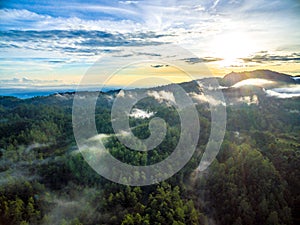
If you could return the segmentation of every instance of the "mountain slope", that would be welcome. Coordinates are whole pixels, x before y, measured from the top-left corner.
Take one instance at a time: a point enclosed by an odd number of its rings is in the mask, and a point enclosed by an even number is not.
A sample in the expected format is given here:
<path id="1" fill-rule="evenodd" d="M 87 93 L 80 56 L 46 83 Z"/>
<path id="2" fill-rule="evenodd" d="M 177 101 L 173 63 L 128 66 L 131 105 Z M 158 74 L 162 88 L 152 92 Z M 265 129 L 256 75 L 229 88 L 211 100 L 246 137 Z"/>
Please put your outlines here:
<path id="1" fill-rule="evenodd" d="M 232 72 L 226 75 L 225 75 L 221 81 L 222 85 L 227 86 L 231 86 L 243 80 L 249 79 L 252 78 L 256 78 L 265 79 L 273 81 L 289 83 L 294 84 L 298 83 L 292 76 L 285 74 L 269 70 L 254 70 L 256 71 L 239 72 L 241 73 Z"/>

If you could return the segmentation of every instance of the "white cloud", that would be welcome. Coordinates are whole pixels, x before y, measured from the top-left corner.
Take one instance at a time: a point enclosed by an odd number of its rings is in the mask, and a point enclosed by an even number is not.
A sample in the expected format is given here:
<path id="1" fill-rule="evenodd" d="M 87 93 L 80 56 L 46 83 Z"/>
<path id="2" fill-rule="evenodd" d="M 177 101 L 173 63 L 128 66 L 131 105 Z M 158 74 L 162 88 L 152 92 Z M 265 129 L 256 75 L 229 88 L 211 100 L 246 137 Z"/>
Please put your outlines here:
<path id="1" fill-rule="evenodd" d="M 154 115 L 154 112 L 145 111 L 140 109 L 134 108 L 130 114 L 129 116 L 132 117 L 136 118 L 140 118 L 144 119 L 145 118 L 149 118 Z"/>
<path id="2" fill-rule="evenodd" d="M 210 104 L 214 106 L 219 105 L 225 105 L 225 102 L 224 102 L 220 100 L 215 99 L 215 98 L 209 95 L 205 95 L 203 94 L 204 93 L 198 94 L 194 92 L 193 92 L 189 94 L 191 95 L 190 96 L 195 100 L 200 103 L 205 103 L 205 102 Z"/>
<path id="3" fill-rule="evenodd" d="M 59 83 L 63 81 L 59 80 L 44 80 L 34 79 L 30 79 L 26 77 L 22 77 L 24 78 L 18 78 L 6 79 L 0 80 L 0 84 L 29 84 L 46 83 Z"/>
<path id="4" fill-rule="evenodd" d="M 168 42 L 180 45 L 199 57 L 219 57 L 218 52 L 214 52 L 214 37 L 220 37 L 220 44 L 224 44 L 222 40 L 226 33 L 237 31 L 248 37 L 255 37 L 255 46 L 260 49 L 277 49 L 283 45 L 296 46 L 299 41 L 299 32 L 294 29 L 299 24 L 299 17 L 292 14 L 293 9 L 287 7 L 289 1 L 248 0 L 242 1 L 232 0 L 228 1 L 222 0 L 200 1 L 200 4 L 193 1 L 160 0 L 146 1 L 122 0 L 124 1 L 106 1 L 98 4 L 80 3 L 62 3 L 58 6 L 49 3 L 42 6 L 44 14 L 38 11 L 39 5 L 30 10 L 20 9 L 0 9 L 0 33 L 2 50 L 0 54 L 4 57 L 9 57 L 13 54 L 31 56 L 33 52 L 37 55 L 54 55 L 54 57 L 68 57 L 73 59 L 63 64 L 70 64 L 74 62 L 80 62 L 85 65 L 94 61 L 104 54 L 109 54 L 118 47 L 144 46 L 151 43 L 158 44 Z M 109 37 L 104 41 L 96 35 L 82 37 L 80 33 L 73 35 L 69 32 L 79 30 L 89 32 L 106 31 Z M 19 33 L 15 35 L 2 33 L 9 30 L 22 31 L 51 31 L 42 38 L 39 34 L 27 33 Z M 15 72 L 29 68 L 41 68 L 37 65 L 29 66 L 29 62 L 24 63 L 28 66 L 26 67 L 18 62 L 15 67 L 9 65 L 11 71 Z M 153 32 L 152 37 L 145 37 L 141 33 Z M 53 65 L 46 73 L 57 71 L 58 65 L 52 71 Z M 64 32 L 66 36 L 55 34 L 58 30 Z M 5 62 L 0 65 L 2 70 L 7 66 Z"/>
<path id="5" fill-rule="evenodd" d="M 0 19 L 3 23 L 4 21 L 17 20 L 22 20 L 20 19 L 27 20 L 35 20 L 42 19 L 51 18 L 50 16 L 40 15 L 36 13 L 23 9 L 22 10 L 16 9 L 0 9 Z"/>
<path id="6" fill-rule="evenodd" d="M 130 5 L 131 4 L 138 4 L 138 1 L 119 1 L 120 4 Z"/>
<path id="7" fill-rule="evenodd" d="M 19 78 L 5 79 L 0 80 L 0 88 L 18 88 L 41 87 L 47 87 L 56 86 L 56 87 L 60 86 L 64 84 L 64 82 L 60 80 L 45 80 L 35 79 L 31 79 L 24 77 L 23 78 Z"/>
<path id="8" fill-rule="evenodd" d="M 258 95 L 254 95 L 252 96 L 245 96 L 238 98 L 237 102 L 238 101 L 239 102 L 243 102 L 247 104 L 248 105 L 254 104 L 258 105 L 259 104 L 259 100 L 257 96 Z"/>
<path id="9" fill-rule="evenodd" d="M 205 7 L 202 5 L 196 5 L 195 7 L 194 5 L 194 10 L 197 11 L 205 11 Z"/>
<path id="10" fill-rule="evenodd" d="M 300 97 L 300 93 L 298 94 L 285 93 L 281 93 L 271 90 L 267 90 L 265 91 L 268 96 L 280 98 L 287 98 Z"/>
<path id="11" fill-rule="evenodd" d="M 220 1 L 221 0 L 215 0 L 211 8 L 214 9 L 216 8 Z"/>
<path id="12" fill-rule="evenodd" d="M 156 92 L 158 91 L 148 91 L 148 96 L 152 97 L 161 103 L 161 102 L 165 101 L 169 102 L 176 103 L 175 98 L 172 92 L 162 91 Z"/>
<path id="13" fill-rule="evenodd" d="M 263 86 L 267 84 L 271 84 L 275 82 L 266 79 L 256 78 L 251 78 L 249 79 L 243 80 L 233 85 L 232 87 L 237 88 L 245 86 Z"/>
<path id="14" fill-rule="evenodd" d="M 300 97 L 300 85 L 294 85 L 292 86 L 280 88 L 276 88 L 268 90 L 264 90 L 267 95 L 272 97 L 283 98 L 287 98 Z"/>
<path id="15" fill-rule="evenodd" d="M 287 87 L 275 88 L 273 90 L 280 93 L 288 93 L 295 94 L 300 93 L 300 85 L 291 85 Z"/>
<path id="16" fill-rule="evenodd" d="M 117 95 L 118 98 L 121 98 L 119 97 L 124 98 L 125 97 L 125 93 L 124 90 L 120 90 L 118 94 Z"/>
<path id="17" fill-rule="evenodd" d="M 0 19 L 3 25 L 9 29 L 30 30 L 95 30 L 121 32 L 131 32 L 137 29 L 142 30 L 143 26 L 131 20 L 126 19 L 122 20 L 115 21 L 106 19 L 92 20 L 81 19 L 77 17 L 54 17 L 47 15 L 38 14 L 27 10 L 7 9 L 0 9 Z M 88 4 L 85 9 L 98 11 L 120 13 L 120 12 L 125 13 L 134 14 L 136 13 L 125 9 L 108 7 L 102 6 L 97 6 L 93 7 Z M 79 6 L 71 6 L 75 8 Z"/>

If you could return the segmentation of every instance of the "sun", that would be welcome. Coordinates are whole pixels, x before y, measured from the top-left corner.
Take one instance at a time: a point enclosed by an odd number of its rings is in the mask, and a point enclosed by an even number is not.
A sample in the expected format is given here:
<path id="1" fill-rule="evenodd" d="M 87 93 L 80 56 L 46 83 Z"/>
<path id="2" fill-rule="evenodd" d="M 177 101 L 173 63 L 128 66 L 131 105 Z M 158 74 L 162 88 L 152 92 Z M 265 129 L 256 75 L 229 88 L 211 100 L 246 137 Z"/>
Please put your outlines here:
<path id="1" fill-rule="evenodd" d="M 256 52 L 258 48 L 257 44 L 254 43 L 254 38 L 251 37 L 251 35 L 241 32 L 230 32 L 232 33 L 227 33 L 216 36 L 216 37 L 212 42 L 212 46 L 213 54 L 220 58 L 224 59 L 218 63 L 221 66 L 228 67 L 236 65 L 241 63 L 242 62 L 242 58 L 244 58 Z"/>

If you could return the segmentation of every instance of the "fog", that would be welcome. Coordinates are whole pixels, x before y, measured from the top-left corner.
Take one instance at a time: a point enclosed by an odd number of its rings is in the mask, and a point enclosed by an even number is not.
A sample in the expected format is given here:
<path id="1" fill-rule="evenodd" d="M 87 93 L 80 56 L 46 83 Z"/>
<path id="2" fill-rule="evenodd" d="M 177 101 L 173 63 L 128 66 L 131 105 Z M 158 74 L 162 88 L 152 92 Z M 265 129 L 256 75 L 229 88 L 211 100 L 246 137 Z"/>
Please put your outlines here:
<path id="1" fill-rule="evenodd" d="M 292 85 L 285 87 L 277 88 L 266 90 L 264 90 L 267 95 L 272 97 L 283 98 L 283 99 L 287 98 L 300 97 L 300 85 Z"/>
<path id="2" fill-rule="evenodd" d="M 149 118 L 154 115 L 154 112 L 145 111 L 140 109 L 134 108 L 129 116 L 132 117 L 136 118 L 140 118 L 144 119 L 145 118 Z"/>

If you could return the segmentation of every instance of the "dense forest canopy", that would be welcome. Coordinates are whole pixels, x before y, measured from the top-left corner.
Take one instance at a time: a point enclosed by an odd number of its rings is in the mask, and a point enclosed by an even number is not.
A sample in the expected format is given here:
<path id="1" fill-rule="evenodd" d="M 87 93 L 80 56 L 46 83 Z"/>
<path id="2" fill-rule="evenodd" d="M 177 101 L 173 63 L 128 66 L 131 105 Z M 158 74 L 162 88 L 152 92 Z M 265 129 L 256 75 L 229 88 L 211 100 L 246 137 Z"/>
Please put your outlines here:
<path id="1" fill-rule="evenodd" d="M 299 224 L 300 194 L 300 101 L 299 97 L 282 99 L 268 96 L 257 88 L 239 89 L 239 95 L 234 91 L 224 91 L 227 103 L 227 129 L 219 154 L 207 170 L 200 173 L 197 169 L 209 137 L 211 116 L 207 102 L 197 102 L 196 107 L 198 112 L 201 129 L 197 149 L 192 158 L 186 166 L 172 177 L 158 184 L 140 187 L 132 187 L 113 183 L 97 174 L 85 161 L 76 146 L 72 129 L 72 106 L 74 93 L 64 93 L 22 100 L 14 97 L 0 97 L 0 225 L 29 224 L 70 224 L 74 225 L 85 224 L 174 224 L 266 224 L 270 225 L 283 224 Z M 145 138 L 149 136 L 148 122 L 155 116 L 163 118 L 167 125 L 166 137 L 158 147 L 148 152 L 135 152 L 123 146 L 113 134 L 110 117 L 112 101 L 119 91 L 100 93 L 95 112 L 95 117 L 98 133 L 107 135 L 106 146 L 114 157 L 124 162 L 134 165 L 148 165 L 164 160 L 173 150 L 177 144 L 180 133 L 180 120 L 175 108 L 165 102 L 159 103 L 151 96 L 139 102 L 135 107 L 151 115 L 142 117 L 134 116 L 130 117 L 130 125 L 136 137 Z M 188 84 L 182 84 L 185 89 L 195 90 Z M 240 97 L 248 101 L 237 101 Z"/>

